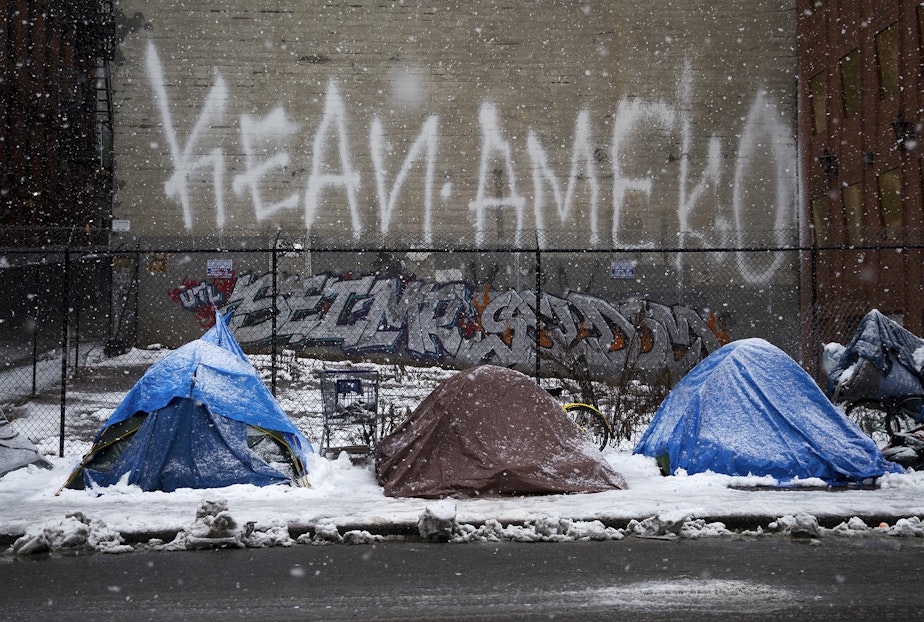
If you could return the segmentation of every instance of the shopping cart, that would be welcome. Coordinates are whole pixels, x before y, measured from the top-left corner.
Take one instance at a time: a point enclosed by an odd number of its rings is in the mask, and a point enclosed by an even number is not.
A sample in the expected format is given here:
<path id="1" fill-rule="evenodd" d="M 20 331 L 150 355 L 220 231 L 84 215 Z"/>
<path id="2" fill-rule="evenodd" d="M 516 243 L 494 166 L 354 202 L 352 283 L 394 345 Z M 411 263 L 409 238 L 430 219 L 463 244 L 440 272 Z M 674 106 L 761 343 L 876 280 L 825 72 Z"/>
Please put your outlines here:
<path id="1" fill-rule="evenodd" d="M 353 457 L 365 457 L 371 454 L 378 439 L 378 392 L 379 380 L 377 371 L 353 369 L 346 370 L 336 369 L 320 371 L 320 385 L 322 397 L 323 419 L 323 428 L 321 442 L 321 454 L 329 457 L 338 455 L 342 452 L 347 452 Z"/>

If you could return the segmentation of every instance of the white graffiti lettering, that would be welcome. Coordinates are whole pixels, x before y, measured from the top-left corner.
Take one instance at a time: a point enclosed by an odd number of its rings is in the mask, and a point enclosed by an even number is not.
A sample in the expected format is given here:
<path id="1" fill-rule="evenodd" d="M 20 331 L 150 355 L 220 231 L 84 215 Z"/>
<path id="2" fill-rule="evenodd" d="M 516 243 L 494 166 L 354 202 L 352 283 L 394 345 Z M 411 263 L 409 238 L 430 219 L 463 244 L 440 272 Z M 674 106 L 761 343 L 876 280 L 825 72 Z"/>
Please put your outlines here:
<path id="1" fill-rule="evenodd" d="M 331 83 L 328 89 L 323 117 L 316 133 L 313 145 L 312 167 L 308 182 L 304 201 L 306 230 L 310 231 L 317 217 L 319 196 L 327 187 L 341 187 L 345 189 L 349 209 L 354 237 L 358 238 L 362 232 L 362 228 L 356 194 L 360 181 L 360 175 L 352 166 L 347 136 L 346 117 L 345 108 L 338 88 L 335 83 Z M 326 149 L 331 141 L 335 141 L 339 160 L 339 172 L 332 172 L 326 160 Z M 334 136 L 330 136 L 331 132 L 335 132 Z"/>
<path id="2" fill-rule="evenodd" d="M 537 233 L 575 225 L 586 226 L 590 246 L 602 244 L 602 228 L 611 223 L 610 240 L 615 249 L 653 249 L 670 213 L 662 209 L 657 220 L 650 218 L 650 204 L 664 170 L 644 170 L 629 155 L 640 140 L 663 140 L 668 161 L 678 160 L 676 216 L 677 240 L 706 244 L 718 234 L 736 231 L 742 244 L 749 231 L 773 229 L 777 243 L 784 246 L 796 222 L 794 136 L 777 106 L 765 91 L 757 92 L 739 132 L 710 134 L 704 149 L 694 149 L 693 69 L 688 61 L 678 75 L 677 104 L 624 96 L 611 112 L 608 150 L 596 144 L 591 111 L 582 108 L 576 115 L 571 143 L 570 171 L 555 171 L 552 163 L 562 159 L 550 156 L 537 131 L 527 127 L 524 146 L 532 179 L 532 197 L 520 194 L 516 161 L 517 138 L 504 134 L 501 112 L 493 101 L 482 101 L 478 116 L 481 143 L 473 145 L 479 161 L 474 196 L 467 203 L 477 245 L 486 241 L 492 216 L 511 211 L 515 219 L 513 244 L 519 248 L 534 241 L 527 237 L 527 214 L 531 212 Z M 234 137 L 208 130 L 222 125 L 230 94 L 218 69 L 196 119 L 182 140 L 172 117 L 165 74 L 153 42 L 148 43 L 145 64 L 173 167 L 164 184 L 165 195 L 178 203 L 186 229 L 203 226 L 201 216 L 193 211 L 206 202 L 193 196 L 195 182 L 210 174 L 215 223 L 220 231 L 226 226 L 225 186 L 227 151 L 243 154 L 243 170 L 232 175 L 232 188 L 238 198 L 249 199 L 257 222 L 302 205 L 306 233 L 319 225 L 319 218 L 347 221 L 336 212 L 346 208 L 353 238 L 359 239 L 373 228 L 381 238 L 408 222 L 397 215 L 404 208 L 420 214 L 420 238 L 426 245 L 434 240 L 437 155 L 441 141 L 439 116 L 429 115 L 402 154 L 390 144 L 380 116 L 372 115 L 368 137 L 369 165 L 355 166 L 352 156 L 356 132 L 349 132 L 349 114 L 337 82 L 329 81 L 310 147 L 308 175 L 299 192 L 280 181 L 291 166 L 290 148 L 301 128 L 281 106 L 262 116 L 240 115 L 238 145 L 222 144 Z M 737 254 L 737 269 L 748 283 L 767 282 L 779 271 L 783 258 L 778 254 L 771 260 Z M 377 204 L 377 219 L 363 222 L 362 172 L 371 171 L 374 191 L 365 190 L 370 203 Z M 443 209 L 450 209 L 454 186 L 447 172 L 438 189 Z M 603 213 L 600 180 L 612 177 L 610 214 Z M 421 175 L 423 183 L 412 198 L 406 196 L 411 175 Z M 700 170 L 692 171 L 690 152 L 706 153 Z M 774 164 L 768 173 L 762 166 L 769 159 Z"/>
<path id="3" fill-rule="evenodd" d="M 229 94 L 223 78 L 216 72 L 215 84 L 209 93 L 202 111 L 189 135 L 185 144 L 181 147 L 172 120 L 163 71 L 153 43 L 148 43 L 147 68 L 161 115 L 163 128 L 169 146 L 173 167 L 173 174 L 165 183 L 166 197 L 179 199 L 183 213 L 184 224 L 188 230 L 194 226 L 189 186 L 190 178 L 199 170 L 211 167 L 215 205 L 216 225 L 221 229 L 225 222 L 224 191 L 224 153 L 220 147 L 214 147 L 203 155 L 196 155 L 200 147 L 200 140 L 206 128 L 221 121 Z"/>
<path id="4" fill-rule="evenodd" d="M 689 154 L 692 144 L 691 116 L 692 102 L 692 70 L 688 61 L 684 68 L 678 89 L 681 144 L 679 157 L 679 166 L 678 234 L 682 247 L 687 237 L 692 237 L 704 242 L 706 238 L 705 232 L 699 231 L 691 226 L 690 221 L 704 193 L 710 188 L 717 188 L 720 180 L 721 146 L 719 140 L 713 135 L 709 140 L 706 164 L 699 181 L 692 189 L 688 188 L 688 181 L 690 161 Z M 721 215 L 716 215 L 713 220 L 716 230 L 723 231 L 730 229 L 730 224 L 722 219 Z M 681 260 L 679 254 L 677 258 L 678 266 Z"/>
<path id="5" fill-rule="evenodd" d="M 523 229 L 525 199 L 517 193 L 515 168 L 512 157 L 512 150 L 508 141 L 504 138 L 499 126 L 496 107 L 493 103 L 485 102 L 481 108 L 479 116 L 483 139 L 476 199 L 470 203 L 469 210 L 475 212 L 476 243 L 480 244 L 484 239 L 486 228 L 486 211 L 490 208 L 498 210 L 509 207 L 516 211 L 516 231 L 518 235 Z M 506 180 L 506 196 L 503 186 Z"/>
<path id="6" fill-rule="evenodd" d="M 563 225 L 567 223 L 572 211 L 579 176 L 583 170 L 590 195 L 588 207 L 590 222 L 589 244 L 595 245 L 599 242 L 598 218 L 599 185 L 595 168 L 595 161 L 589 110 L 583 110 L 579 112 L 574 132 L 571 167 L 567 188 L 563 198 L 557 177 L 549 166 L 547 155 L 535 133 L 530 131 L 527 138 L 527 149 L 532 161 L 534 189 L 534 211 L 537 230 L 546 231 L 547 227 L 544 214 L 545 206 L 545 185 L 550 187 L 559 219 L 558 223 Z"/>
<path id="7" fill-rule="evenodd" d="M 295 193 L 280 201 L 264 204 L 260 183 L 261 178 L 273 171 L 284 170 L 289 163 L 289 155 L 285 152 L 274 152 L 272 156 L 261 162 L 257 162 L 257 152 L 268 153 L 276 141 L 295 134 L 298 130 L 298 126 L 288 121 L 284 109 L 279 106 L 260 121 L 248 115 L 243 115 L 241 119 L 241 137 L 245 156 L 246 172 L 235 176 L 233 184 L 234 192 L 240 195 L 249 189 L 252 199 L 256 220 L 262 220 L 281 210 L 294 208 L 298 206 L 299 195 Z M 264 147 L 264 143 L 269 143 L 268 147 Z"/>
<path id="8" fill-rule="evenodd" d="M 421 151 L 425 149 L 425 178 L 423 236 L 424 242 L 428 244 L 432 241 L 432 202 L 433 180 L 438 139 L 438 118 L 434 116 L 429 117 L 424 124 L 419 135 L 411 147 L 389 193 L 385 193 L 386 176 L 383 151 L 385 151 L 382 124 L 376 115 L 373 120 L 370 132 L 370 146 L 380 210 L 380 232 L 383 236 L 388 233 L 401 189 L 414 163 L 420 156 Z"/>
<path id="9" fill-rule="evenodd" d="M 641 248 L 655 246 L 652 241 L 627 242 L 620 239 L 620 231 L 622 226 L 627 193 L 639 193 L 647 197 L 651 194 L 652 184 L 651 176 L 639 178 L 627 178 L 623 176 L 621 145 L 637 126 L 644 122 L 648 123 L 653 122 L 661 124 L 668 131 L 674 123 L 674 111 L 664 104 L 649 104 L 637 99 L 620 102 L 614 121 L 611 151 L 613 166 L 613 208 L 612 241 L 614 246 L 635 247 Z"/>
<path id="10" fill-rule="evenodd" d="M 785 243 L 785 225 L 794 218 L 794 206 L 791 187 L 782 181 L 787 168 L 794 166 L 795 159 L 790 144 L 779 140 L 783 126 L 777 109 L 762 90 L 757 96 L 750 110 L 740 144 L 733 189 L 733 201 L 736 226 L 739 236 L 743 235 L 743 209 L 746 168 L 756 147 L 763 141 L 770 143 L 770 151 L 776 171 L 774 188 L 775 194 L 773 223 L 771 227 L 777 244 L 781 245 Z M 784 253 L 772 253 L 769 262 L 756 266 L 750 261 L 746 253 L 736 253 L 739 271 L 748 282 L 757 284 L 769 280 L 785 260 Z"/>

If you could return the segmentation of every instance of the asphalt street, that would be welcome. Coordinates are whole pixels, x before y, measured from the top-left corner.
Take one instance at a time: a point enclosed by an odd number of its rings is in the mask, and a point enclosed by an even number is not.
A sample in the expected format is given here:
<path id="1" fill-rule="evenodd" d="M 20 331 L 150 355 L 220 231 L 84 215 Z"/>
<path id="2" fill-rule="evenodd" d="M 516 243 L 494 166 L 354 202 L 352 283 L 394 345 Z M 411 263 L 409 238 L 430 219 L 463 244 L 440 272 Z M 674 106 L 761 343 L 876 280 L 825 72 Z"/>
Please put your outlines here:
<path id="1" fill-rule="evenodd" d="M 0 619 L 21 621 L 125 619 L 140 620 L 553 620 L 787 620 L 917 620 L 920 613 L 919 585 L 924 567 L 924 543 L 910 539 L 879 537 L 810 541 L 778 536 L 755 538 L 717 538 L 667 541 L 636 538 L 605 542 L 440 544 L 393 542 L 374 545 L 298 545 L 286 548 L 177 552 L 0 557 Z"/>

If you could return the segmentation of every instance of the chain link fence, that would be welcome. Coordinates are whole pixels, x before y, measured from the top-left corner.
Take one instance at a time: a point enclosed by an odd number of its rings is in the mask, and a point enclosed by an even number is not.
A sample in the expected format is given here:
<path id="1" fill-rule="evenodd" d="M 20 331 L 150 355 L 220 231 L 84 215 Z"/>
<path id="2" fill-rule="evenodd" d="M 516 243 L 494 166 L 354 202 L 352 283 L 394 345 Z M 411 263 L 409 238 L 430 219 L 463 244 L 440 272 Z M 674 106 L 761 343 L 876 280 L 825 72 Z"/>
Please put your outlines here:
<path id="1" fill-rule="evenodd" d="M 786 248 L 633 249 L 497 248 L 491 250 L 388 248 L 312 248 L 308 241 L 277 239 L 244 248 L 65 247 L 54 250 L 8 250 L 2 254 L 0 320 L 0 411 L 47 454 L 80 455 L 125 394 L 150 365 L 175 348 L 201 335 L 215 321 L 215 312 L 230 313 L 231 330 L 293 421 L 317 447 L 323 433 L 323 405 L 320 378 L 325 370 L 371 369 L 378 373 L 378 437 L 386 434 L 453 372 L 482 363 L 517 368 L 567 400 L 595 404 L 613 423 L 616 444 L 631 448 L 670 388 L 709 353 L 731 340 L 760 336 L 781 348 L 814 373 L 822 343 L 849 335 L 851 321 L 869 311 L 846 298 L 829 303 L 805 289 L 807 267 L 815 256 L 810 250 Z M 818 318 L 842 318 L 838 327 Z"/>

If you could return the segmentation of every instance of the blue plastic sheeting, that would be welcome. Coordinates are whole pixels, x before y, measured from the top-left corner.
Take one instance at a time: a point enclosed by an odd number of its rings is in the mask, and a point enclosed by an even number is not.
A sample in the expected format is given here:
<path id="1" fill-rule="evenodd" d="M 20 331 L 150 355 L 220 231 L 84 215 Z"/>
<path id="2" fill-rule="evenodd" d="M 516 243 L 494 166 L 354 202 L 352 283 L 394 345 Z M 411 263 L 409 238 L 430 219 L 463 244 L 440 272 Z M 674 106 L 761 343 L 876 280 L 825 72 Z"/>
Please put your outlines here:
<path id="1" fill-rule="evenodd" d="M 711 472 L 732 475 L 772 476 L 783 486 L 795 479 L 819 478 L 832 485 L 859 482 L 891 472 L 904 472 L 901 466 L 885 460 L 875 443 L 833 405 L 809 375 L 785 353 L 763 339 L 746 339 L 729 344 L 712 353 L 681 380 L 663 402 L 634 452 L 661 459 L 667 455 L 671 474 L 682 468 L 689 474 Z"/>
<path id="2" fill-rule="evenodd" d="M 147 439 L 165 443 L 165 421 L 171 421 L 168 428 L 178 434 L 196 434 L 201 416 L 194 421 L 177 421 L 178 413 L 190 413 L 189 409 L 166 408 L 178 397 L 203 404 L 206 412 L 213 421 L 219 421 L 223 437 L 233 432 L 246 443 L 246 425 L 274 432 L 290 447 L 298 472 L 307 473 L 305 457 L 314 450 L 310 443 L 295 427 L 267 388 L 227 327 L 227 319 L 216 312 L 216 325 L 200 338 L 177 349 L 149 368 L 129 392 L 94 439 L 94 446 L 108 427 L 126 420 L 139 413 L 148 413 L 147 419 L 136 435 L 147 429 Z M 176 447 L 188 447 L 190 464 L 200 465 L 201 461 L 215 460 L 208 453 L 221 444 L 217 440 L 207 441 L 203 431 L 201 445 L 194 442 L 192 437 L 172 440 Z M 170 475 L 171 485 L 198 487 L 225 486 L 226 477 L 194 477 L 188 484 L 178 484 L 179 479 Z M 229 483 L 272 483 L 274 477 L 257 469 L 254 475 L 234 480 Z M 99 475 L 84 472 L 84 480 L 87 485 L 104 485 Z M 156 468 L 152 464 L 135 462 L 132 469 Z M 236 452 L 240 445 L 225 438 L 223 443 Z M 142 449 L 138 455 L 148 455 L 149 449 Z M 148 481 L 150 476 L 138 475 L 143 480 Z M 132 444 L 139 442 L 142 438 L 134 438 Z"/>
<path id="3" fill-rule="evenodd" d="M 250 365 L 249 360 L 237 341 L 233 336 L 228 327 L 228 321 L 234 312 L 229 312 L 226 316 L 222 316 L 220 313 L 216 312 L 216 317 L 215 324 L 211 329 L 201 336 L 199 340 L 205 342 L 213 344 L 234 354 L 244 362 Z"/>
<path id="4" fill-rule="evenodd" d="M 227 328 L 226 319 L 216 313 L 216 325 L 200 338 L 177 349 L 150 367 L 125 397 L 105 425 L 109 426 L 129 418 L 139 412 L 149 413 L 164 407 L 176 396 L 191 398 L 205 403 L 212 412 L 256 426 L 295 434 L 299 433 L 263 382 Z"/>
<path id="5" fill-rule="evenodd" d="M 214 488 L 237 484 L 252 484 L 260 486 L 289 482 L 288 477 L 259 459 L 247 446 L 246 423 L 214 415 L 203 403 L 189 399 L 176 397 L 165 407 L 150 413 L 110 470 L 103 472 L 84 467 L 84 487 L 104 487 L 118 483 L 123 476 L 128 475 L 125 483 L 138 486 L 145 491 L 159 490 L 171 492 L 180 488 Z"/>

